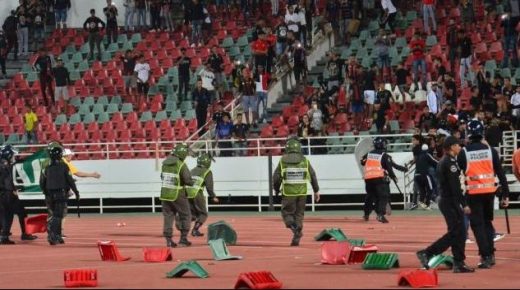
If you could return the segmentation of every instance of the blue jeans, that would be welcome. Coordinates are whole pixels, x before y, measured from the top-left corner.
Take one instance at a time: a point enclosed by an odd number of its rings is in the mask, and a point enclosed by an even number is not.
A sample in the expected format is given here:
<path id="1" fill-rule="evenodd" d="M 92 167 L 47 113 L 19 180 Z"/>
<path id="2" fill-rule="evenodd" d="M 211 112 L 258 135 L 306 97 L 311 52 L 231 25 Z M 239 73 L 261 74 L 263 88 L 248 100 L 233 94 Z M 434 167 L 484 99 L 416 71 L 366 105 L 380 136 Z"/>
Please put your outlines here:
<path id="1" fill-rule="evenodd" d="M 385 68 L 389 68 L 391 64 L 389 55 L 379 55 L 377 59 L 377 64 L 380 69 Z"/>
<path id="2" fill-rule="evenodd" d="M 240 5 L 242 13 L 246 13 L 245 14 L 249 13 L 249 1 L 247 0 L 240 0 Z"/>
<path id="3" fill-rule="evenodd" d="M 414 76 L 414 82 L 418 82 L 418 78 L 419 70 L 421 70 L 421 75 L 422 75 L 421 79 L 424 84 L 426 84 L 427 71 L 426 62 L 424 58 L 422 59 L 414 60 L 412 64 L 412 72 Z"/>
<path id="4" fill-rule="evenodd" d="M 257 111 L 262 118 L 263 118 L 266 116 L 267 104 L 267 96 L 268 98 L 267 92 L 257 92 L 257 98 L 258 96 L 257 105 Z M 260 104 L 264 105 L 263 106 L 263 110 L 261 116 L 260 113 Z"/>
<path id="5" fill-rule="evenodd" d="M 430 33 L 429 20 L 431 17 L 433 29 L 435 31 L 437 31 L 437 25 L 435 16 L 434 5 L 423 5 L 423 9 L 422 7 L 423 13 L 423 19 L 425 32 Z"/>
<path id="6" fill-rule="evenodd" d="M 35 27 L 33 31 L 33 37 L 36 44 L 43 42 L 45 34 L 44 33 L 45 28 L 43 27 Z"/>
<path id="7" fill-rule="evenodd" d="M 286 42 L 277 42 L 276 45 L 276 55 L 279 56 L 284 52 L 287 45 Z"/>
<path id="8" fill-rule="evenodd" d="M 504 58 L 502 63 L 502 67 L 504 68 L 509 67 L 509 59 L 511 53 L 512 55 L 512 61 L 514 66 L 516 66 L 518 61 L 517 52 L 517 45 L 516 38 L 513 36 L 505 36 L 504 41 Z"/>
<path id="9" fill-rule="evenodd" d="M 131 7 L 127 7 L 125 11 L 125 30 L 129 32 L 130 28 L 134 26 L 134 20 L 135 8 Z"/>
<path id="10" fill-rule="evenodd" d="M 57 23 L 61 22 L 66 23 L 67 19 L 67 9 L 57 9 L 56 11 L 55 9 L 55 13 L 56 23 Z"/>
<path id="11" fill-rule="evenodd" d="M 192 43 L 196 43 L 200 41 L 201 41 L 202 35 L 202 25 L 203 21 L 201 20 L 193 20 L 192 23 Z"/>
<path id="12" fill-rule="evenodd" d="M 38 142 L 36 133 L 33 129 L 33 131 L 26 131 L 27 140 L 28 144 L 37 144 Z"/>
<path id="13" fill-rule="evenodd" d="M 137 25 L 139 28 L 140 29 L 147 26 L 146 19 L 146 9 L 137 9 Z"/>

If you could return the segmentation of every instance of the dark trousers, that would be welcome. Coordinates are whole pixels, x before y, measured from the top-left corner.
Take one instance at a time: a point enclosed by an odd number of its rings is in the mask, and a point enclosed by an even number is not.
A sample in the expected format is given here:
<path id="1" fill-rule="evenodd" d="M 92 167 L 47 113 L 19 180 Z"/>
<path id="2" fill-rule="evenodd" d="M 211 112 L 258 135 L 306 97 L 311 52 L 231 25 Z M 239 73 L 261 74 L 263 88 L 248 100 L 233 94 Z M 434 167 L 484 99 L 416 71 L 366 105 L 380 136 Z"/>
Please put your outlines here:
<path id="1" fill-rule="evenodd" d="M 364 208 L 364 213 L 367 217 L 374 209 L 378 216 L 382 216 L 386 214 L 386 209 L 389 197 L 390 192 L 389 188 L 389 184 L 385 182 L 380 180 L 376 180 L 372 181 L 368 180 L 366 183 L 366 191 L 367 193 L 365 197 Z"/>
<path id="2" fill-rule="evenodd" d="M 42 95 L 45 105 L 48 106 L 49 102 L 47 96 L 47 91 L 48 89 L 49 97 L 52 103 L 54 103 L 54 90 L 52 84 L 52 79 L 49 75 L 44 73 L 40 73 L 39 77 L 41 90 Z"/>
<path id="3" fill-rule="evenodd" d="M 298 229 L 303 229 L 303 222 L 306 204 L 307 196 L 297 196 L 293 197 L 287 196 L 283 196 L 282 200 L 282 204 L 281 212 L 284 223 L 287 228 L 294 227 L 295 224 Z"/>
<path id="4" fill-rule="evenodd" d="M 458 262 L 463 262 L 465 259 L 465 238 L 464 215 L 463 211 L 458 203 L 448 198 L 441 198 L 439 204 L 439 208 L 445 219 L 449 231 L 443 236 L 432 244 L 426 249 L 427 254 L 432 256 L 441 254 L 450 247 L 455 261 Z"/>
<path id="5" fill-rule="evenodd" d="M 232 148 L 232 144 L 230 140 L 221 140 L 223 141 L 219 141 L 218 144 L 219 148 L 224 150 L 221 150 L 220 152 L 220 156 L 223 157 L 231 157 L 233 154 L 232 150 L 229 150 Z"/>
<path id="6" fill-rule="evenodd" d="M 151 21 L 151 27 L 152 29 L 157 30 L 161 28 L 160 9 L 150 9 Z"/>
<path id="7" fill-rule="evenodd" d="M 419 193 L 419 201 L 429 206 L 432 197 L 433 185 L 430 176 L 423 174 L 419 175 L 416 175 L 414 178 L 415 183 L 417 187 L 417 189 Z"/>
<path id="8" fill-rule="evenodd" d="M 195 222 L 201 224 L 201 225 L 205 223 L 208 217 L 208 213 L 206 205 L 206 199 L 202 192 L 199 192 L 195 198 L 190 198 L 189 201 L 191 210 L 192 220 L 195 220 Z"/>
<path id="9" fill-rule="evenodd" d="M 202 128 L 205 125 L 207 117 L 207 107 L 197 107 L 196 109 L 196 113 L 197 123 L 198 129 Z M 199 131 L 199 136 L 202 136 L 205 132 L 205 130 L 203 129 Z"/>
<path id="10" fill-rule="evenodd" d="M 176 228 L 181 232 L 181 236 L 187 234 L 191 226 L 191 215 L 189 202 L 185 192 L 181 191 L 178 197 L 175 201 L 162 201 L 163 227 L 163 236 L 167 238 L 172 238 L 173 234 L 173 227 L 174 221 Z"/>
<path id="11" fill-rule="evenodd" d="M 189 88 L 190 77 L 189 76 L 185 76 L 181 74 L 180 73 L 178 77 L 179 79 L 179 97 L 183 98 L 182 99 L 182 100 L 186 100 L 187 99 L 187 95 Z"/>
<path id="12" fill-rule="evenodd" d="M 296 82 L 300 82 L 300 81 L 304 76 L 304 68 L 302 64 L 299 64 L 295 63 L 293 70 Z"/>
<path id="13" fill-rule="evenodd" d="M 7 48 L 6 55 L 6 59 L 8 54 L 14 47 L 14 57 L 15 61 L 17 59 L 18 49 L 18 39 L 16 31 L 14 34 L 10 33 L 6 34 Z"/>
<path id="14" fill-rule="evenodd" d="M 51 241 L 56 242 L 60 240 L 62 236 L 62 221 L 64 217 L 67 206 L 67 192 L 64 190 L 58 190 L 54 191 L 50 191 L 48 194 L 49 199 L 48 200 L 50 207 L 51 212 L 52 210 L 52 215 L 47 224 L 48 240 Z"/>
<path id="15" fill-rule="evenodd" d="M 14 194 L 10 193 L 0 193 L 0 210 L 2 214 L 1 218 L 1 222 L 2 228 L 1 235 L 2 239 L 7 239 L 11 231 L 14 215 L 14 208 L 13 206 Z"/>
<path id="16" fill-rule="evenodd" d="M 101 48 L 100 43 L 101 41 L 100 36 L 98 32 L 94 32 L 96 33 L 89 33 L 88 39 L 90 51 L 89 54 L 89 58 L 92 59 L 94 58 L 94 47 L 97 47 L 98 55 L 99 60 L 101 57 Z"/>
<path id="17" fill-rule="evenodd" d="M 8 74 L 6 72 L 6 63 L 7 53 L 5 56 L 0 54 L 0 67 L 2 75 L 6 76 L 4 75 Z"/>
<path id="18" fill-rule="evenodd" d="M 26 233 L 25 220 L 27 216 L 27 214 L 22 202 L 16 194 L 12 199 L 12 202 L 13 214 L 18 216 L 19 223 L 22 235 Z"/>
<path id="19" fill-rule="evenodd" d="M 108 25 L 106 29 L 107 38 L 108 40 L 108 44 L 115 43 L 117 43 L 118 33 L 118 29 L 117 25 Z"/>
<path id="20" fill-rule="evenodd" d="M 494 241 L 493 239 L 495 231 L 492 223 L 494 216 L 494 194 L 481 194 L 477 195 L 467 195 L 467 203 L 471 210 L 471 214 L 469 215 L 470 225 L 474 234 L 479 250 L 480 257 L 485 257 L 493 255 L 494 251 Z"/>
<path id="21" fill-rule="evenodd" d="M 382 22 L 380 26 L 384 29 L 387 23 L 388 23 L 389 26 L 393 34 L 394 32 L 395 34 L 395 19 L 397 14 L 396 12 L 388 15 L 387 19 L 383 22 Z"/>
<path id="22" fill-rule="evenodd" d="M 267 55 L 255 55 L 255 68 L 256 72 L 258 70 L 258 66 L 261 65 L 266 69 L 267 67 Z"/>

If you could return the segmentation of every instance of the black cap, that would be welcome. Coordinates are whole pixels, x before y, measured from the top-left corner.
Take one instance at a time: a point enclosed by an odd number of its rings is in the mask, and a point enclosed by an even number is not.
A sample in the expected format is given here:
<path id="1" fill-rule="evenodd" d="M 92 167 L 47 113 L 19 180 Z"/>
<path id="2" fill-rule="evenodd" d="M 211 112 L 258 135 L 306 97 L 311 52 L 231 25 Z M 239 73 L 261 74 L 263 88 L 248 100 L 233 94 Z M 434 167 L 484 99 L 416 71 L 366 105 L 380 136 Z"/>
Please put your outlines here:
<path id="1" fill-rule="evenodd" d="M 445 149 L 449 149 L 452 145 L 461 144 L 461 140 L 453 136 L 449 136 L 444 140 L 443 147 Z"/>

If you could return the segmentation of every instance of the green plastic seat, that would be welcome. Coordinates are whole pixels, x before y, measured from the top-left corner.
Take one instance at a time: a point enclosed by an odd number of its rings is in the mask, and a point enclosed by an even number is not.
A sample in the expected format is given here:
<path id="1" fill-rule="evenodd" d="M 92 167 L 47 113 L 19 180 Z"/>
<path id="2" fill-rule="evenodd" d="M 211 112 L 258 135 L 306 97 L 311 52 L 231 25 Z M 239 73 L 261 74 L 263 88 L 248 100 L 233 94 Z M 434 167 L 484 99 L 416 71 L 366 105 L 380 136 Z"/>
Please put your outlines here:
<path id="1" fill-rule="evenodd" d="M 213 255 L 214 259 L 218 261 L 227 260 L 239 260 L 243 258 L 240 256 L 234 256 L 230 255 L 229 251 L 225 242 L 223 239 L 217 239 L 215 240 L 211 240 L 209 241 L 209 245 Z"/>
<path id="2" fill-rule="evenodd" d="M 451 269 L 453 267 L 454 261 L 452 256 L 442 255 L 443 254 L 439 255 L 438 255 L 431 258 L 428 263 L 428 267 L 431 269 L 435 269 L 441 265 L 445 265 L 449 268 Z"/>
<path id="3" fill-rule="evenodd" d="M 344 60 L 347 60 L 352 54 L 352 50 L 350 48 L 346 48 L 342 50 L 340 58 Z"/>
<path id="4" fill-rule="evenodd" d="M 510 68 L 503 68 L 500 73 L 501 77 L 506 78 L 506 77 L 508 78 L 512 78 L 511 72 Z"/>
<path id="5" fill-rule="evenodd" d="M 366 270 L 382 270 L 394 268 L 399 268 L 399 258 L 397 253 L 369 253 L 366 257 L 361 267 Z"/>
<path id="6" fill-rule="evenodd" d="M 128 38 L 126 34 L 119 34 L 117 40 L 117 42 L 122 44 L 123 43 L 128 42 Z"/>
<path id="7" fill-rule="evenodd" d="M 83 115 L 85 115 L 91 112 L 90 107 L 88 104 L 84 104 L 80 105 L 80 106 L 78 110 L 78 114 Z"/>
<path id="8" fill-rule="evenodd" d="M 74 114 L 73 114 L 70 118 L 68 122 L 70 125 L 74 125 L 81 122 L 81 118 L 80 114 L 76 113 Z"/>
<path id="9" fill-rule="evenodd" d="M 230 46 L 229 53 L 228 51 L 229 56 L 233 58 L 241 54 L 240 48 L 237 46 L 232 46 L 231 48 Z"/>
<path id="10" fill-rule="evenodd" d="M 397 37 L 394 46 L 398 48 L 403 48 L 407 46 L 408 46 L 407 41 L 405 37 Z"/>
<path id="11" fill-rule="evenodd" d="M 134 111 L 133 108 L 133 104 L 131 103 L 123 103 L 122 106 L 121 112 L 124 114 L 129 113 Z"/>
<path id="12" fill-rule="evenodd" d="M 209 273 L 197 262 L 193 260 L 189 261 L 183 262 L 178 265 L 172 270 L 166 274 L 167 279 L 168 278 L 179 278 L 181 277 L 189 271 L 196 275 L 197 277 L 202 278 L 207 278 L 209 277 Z"/>
<path id="13" fill-rule="evenodd" d="M 140 33 L 134 33 L 131 38 L 130 41 L 135 44 L 141 41 L 142 40 L 141 35 Z"/>
<path id="14" fill-rule="evenodd" d="M 188 120 L 195 119 L 196 117 L 196 111 L 192 109 L 188 110 L 187 110 L 184 117 L 187 121 Z"/>
<path id="15" fill-rule="evenodd" d="M 107 112 L 103 112 L 99 114 L 97 119 L 97 123 L 99 124 L 103 124 L 109 121 L 110 121 L 110 116 Z"/>
<path id="16" fill-rule="evenodd" d="M 102 104 L 103 106 L 107 106 L 109 103 L 108 97 L 106 96 L 101 96 L 97 98 L 96 103 L 97 104 Z"/>
<path id="17" fill-rule="evenodd" d="M 95 113 L 89 113 L 85 115 L 83 119 L 83 123 L 88 124 L 95 122 L 96 122 L 96 118 L 94 114 Z"/>
<path id="18" fill-rule="evenodd" d="M 33 71 L 27 74 L 26 79 L 29 83 L 33 83 L 34 81 L 38 80 L 38 73 Z"/>
<path id="19" fill-rule="evenodd" d="M 60 114 L 58 115 L 57 115 L 54 123 L 56 126 L 60 126 L 65 123 L 67 123 L 67 116 L 64 114 Z"/>
<path id="20" fill-rule="evenodd" d="M 152 96 L 157 94 L 160 93 L 159 87 L 157 85 L 153 85 L 149 88 L 148 95 L 148 96 Z"/>
<path id="21" fill-rule="evenodd" d="M 175 121 L 182 118 L 182 115 L 180 110 L 176 110 L 172 112 L 170 116 L 170 120 Z"/>
<path id="22" fill-rule="evenodd" d="M 168 101 L 166 102 L 165 111 L 169 113 L 170 113 L 176 110 L 177 110 L 177 105 L 175 101 Z"/>
<path id="23" fill-rule="evenodd" d="M 363 239 L 348 239 L 348 243 L 349 241 L 350 245 L 355 246 L 362 247 L 360 246 L 365 246 L 365 240 Z"/>
<path id="24" fill-rule="evenodd" d="M 94 97 L 90 96 L 89 96 L 84 99 L 82 104 L 85 105 L 92 106 L 95 104 L 95 100 Z"/>
<path id="25" fill-rule="evenodd" d="M 114 52 L 108 51 L 103 51 L 101 55 L 101 61 L 104 62 L 104 63 L 109 61 L 112 60 L 112 56 Z"/>
<path id="26" fill-rule="evenodd" d="M 5 141 L 5 137 L 4 134 L 0 133 L 0 144 L 4 144 L 6 140 Z"/>
<path id="27" fill-rule="evenodd" d="M 69 71 L 70 75 L 69 75 L 72 82 L 74 82 L 81 79 L 81 75 L 79 71 L 75 70 L 70 71 L 69 69 Z"/>
<path id="28" fill-rule="evenodd" d="M 431 47 L 437 44 L 438 43 L 437 38 L 435 35 L 429 35 L 426 40 L 426 46 Z"/>
<path id="29" fill-rule="evenodd" d="M 129 42 L 125 42 L 122 44 L 122 48 L 121 50 L 125 52 L 128 50 L 133 50 L 134 47 L 133 46 L 132 42 L 128 41 Z"/>
<path id="30" fill-rule="evenodd" d="M 15 144 L 19 144 L 21 142 L 20 137 L 18 134 L 14 133 L 9 135 L 6 141 L 6 144 L 11 144 L 11 145 Z"/>
<path id="31" fill-rule="evenodd" d="M 408 10 L 410 11 L 407 11 L 406 18 L 407 22 L 410 23 L 414 21 L 416 18 L 417 20 L 417 11 L 412 10 Z"/>
<path id="32" fill-rule="evenodd" d="M 314 237 L 315 241 L 326 241 L 334 239 L 334 240 L 339 241 L 348 241 L 347 237 L 340 228 L 329 228 L 322 230 L 319 234 Z"/>
<path id="33" fill-rule="evenodd" d="M 144 122 L 149 121 L 153 119 L 152 114 L 152 112 L 150 111 L 146 111 L 142 113 L 141 116 L 139 120 L 140 122 Z"/>
<path id="34" fill-rule="evenodd" d="M 242 36 L 237 40 L 236 45 L 240 47 L 250 46 L 249 45 L 249 41 L 247 35 L 244 35 Z"/>
<path id="35" fill-rule="evenodd" d="M 154 120 L 156 121 L 154 122 L 159 122 L 168 118 L 167 113 L 166 111 L 158 111 L 156 115 Z"/>
<path id="36" fill-rule="evenodd" d="M 73 44 L 69 45 L 65 48 L 65 52 L 71 54 L 76 53 L 77 51 L 75 47 L 75 45 L 71 45 Z M 87 44 L 88 46 L 88 43 Z"/>
<path id="37" fill-rule="evenodd" d="M 112 103 L 107 106 L 106 113 L 111 114 L 113 114 L 119 111 L 119 106 L 116 104 L 112 104 Z"/>
<path id="38" fill-rule="evenodd" d="M 104 105 L 99 103 L 97 103 L 93 106 L 92 113 L 97 116 L 100 114 L 105 112 Z"/>
<path id="39" fill-rule="evenodd" d="M 77 71 L 81 74 L 82 74 L 87 71 L 90 67 L 88 61 L 84 61 L 79 63 Z"/>
<path id="40" fill-rule="evenodd" d="M 181 111 L 185 112 L 192 109 L 192 102 L 190 101 L 182 101 L 180 107 Z"/>
<path id="41" fill-rule="evenodd" d="M 22 67 L 21 73 L 22 72 L 24 74 L 29 74 L 27 73 L 33 72 L 33 70 L 32 66 L 31 66 L 28 64 L 24 64 Z"/>
<path id="42" fill-rule="evenodd" d="M 237 236 L 236 232 L 229 224 L 224 221 L 219 221 L 208 225 L 207 234 L 208 244 L 212 240 L 222 239 L 226 244 L 231 245 L 236 245 L 237 241 Z"/>
<path id="43" fill-rule="evenodd" d="M 110 100 L 110 104 L 115 104 L 120 105 L 122 104 L 122 100 L 121 96 L 113 96 Z"/>
<path id="44" fill-rule="evenodd" d="M 72 57 L 71 61 L 75 63 L 79 63 L 83 62 L 84 59 L 83 56 L 82 52 L 79 52 L 75 53 Z"/>
<path id="45" fill-rule="evenodd" d="M 234 43 L 233 38 L 229 36 L 230 37 L 227 37 L 222 41 L 221 46 L 222 47 L 226 49 L 229 48 L 234 45 Z"/>

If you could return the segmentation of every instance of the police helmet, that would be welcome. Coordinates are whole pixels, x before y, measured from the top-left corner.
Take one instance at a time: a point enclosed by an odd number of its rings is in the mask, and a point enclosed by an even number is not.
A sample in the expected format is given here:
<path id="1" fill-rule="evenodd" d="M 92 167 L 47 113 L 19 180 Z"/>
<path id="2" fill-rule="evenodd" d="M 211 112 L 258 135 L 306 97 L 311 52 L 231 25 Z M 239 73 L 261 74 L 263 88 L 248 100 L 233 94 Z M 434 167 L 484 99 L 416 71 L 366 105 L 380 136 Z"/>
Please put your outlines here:
<path id="1" fill-rule="evenodd" d="M 211 165 L 212 161 L 211 157 L 207 154 L 206 153 L 202 153 L 202 154 L 198 156 L 197 161 L 197 166 L 202 167 L 209 169 Z"/>
<path id="2" fill-rule="evenodd" d="M 376 137 L 373 141 L 374 148 L 377 149 L 382 150 L 386 149 L 387 141 L 385 138 L 381 137 Z"/>
<path id="3" fill-rule="evenodd" d="M 473 120 L 469 122 L 467 126 L 467 130 L 469 139 L 479 139 L 483 138 L 484 132 L 484 128 L 483 123 L 477 120 Z"/>
<path id="4" fill-rule="evenodd" d="M 55 146 L 49 150 L 49 155 L 52 160 L 61 160 L 63 157 L 63 148 L 59 146 Z"/>
<path id="5" fill-rule="evenodd" d="M 170 154 L 174 155 L 180 159 L 183 160 L 188 156 L 188 152 L 189 150 L 187 145 L 183 143 L 179 143 L 181 144 L 177 144 Z"/>
<path id="6" fill-rule="evenodd" d="M 285 152 L 286 153 L 301 153 L 301 144 L 298 138 L 292 137 L 286 141 Z"/>
<path id="7" fill-rule="evenodd" d="M 18 151 L 14 149 L 11 145 L 7 145 L 2 148 L 1 147 L 0 155 L 0 159 L 2 159 L 10 162 L 15 155 L 18 154 Z"/>

